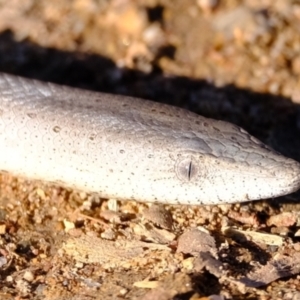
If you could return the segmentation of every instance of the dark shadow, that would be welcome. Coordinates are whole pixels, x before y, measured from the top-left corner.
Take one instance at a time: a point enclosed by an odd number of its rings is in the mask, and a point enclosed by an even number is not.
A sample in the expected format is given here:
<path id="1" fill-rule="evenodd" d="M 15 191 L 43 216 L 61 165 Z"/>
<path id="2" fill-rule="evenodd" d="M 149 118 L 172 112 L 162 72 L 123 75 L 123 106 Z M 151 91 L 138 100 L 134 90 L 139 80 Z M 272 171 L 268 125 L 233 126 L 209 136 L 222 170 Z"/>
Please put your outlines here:
<path id="1" fill-rule="evenodd" d="M 203 272 L 198 274 L 194 274 L 190 275 L 192 283 L 193 289 L 195 291 L 201 295 L 210 295 L 219 293 L 222 289 L 222 285 L 219 282 L 218 278 L 206 271 Z"/>
<path id="2" fill-rule="evenodd" d="M 161 5 L 157 5 L 153 7 L 148 7 L 146 11 L 147 11 L 148 18 L 149 22 L 156 22 L 163 23 L 163 17 L 164 7 Z"/>

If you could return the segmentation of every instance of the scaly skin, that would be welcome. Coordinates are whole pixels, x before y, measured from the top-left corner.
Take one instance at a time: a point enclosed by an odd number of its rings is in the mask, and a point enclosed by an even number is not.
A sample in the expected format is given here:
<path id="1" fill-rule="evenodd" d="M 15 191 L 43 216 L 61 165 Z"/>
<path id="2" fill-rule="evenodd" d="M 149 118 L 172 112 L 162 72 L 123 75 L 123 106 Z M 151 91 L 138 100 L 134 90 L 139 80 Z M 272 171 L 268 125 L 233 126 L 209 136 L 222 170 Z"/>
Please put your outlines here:
<path id="1" fill-rule="evenodd" d="M 132 199 L 144 202 L 159 202 L 169 204 L 217 204 L 239 202 L 279 196 L 293 192 L 300 187 L 300 164 L 275 152 L 237 126 L 224 122 L 202 117 L 186 110 L 146 100 L 87 91 L 0 74 L 0 170 L 24 177 L 52 182 L 80 190 L 99 193 L 103 197 L 124 200 Z"/>

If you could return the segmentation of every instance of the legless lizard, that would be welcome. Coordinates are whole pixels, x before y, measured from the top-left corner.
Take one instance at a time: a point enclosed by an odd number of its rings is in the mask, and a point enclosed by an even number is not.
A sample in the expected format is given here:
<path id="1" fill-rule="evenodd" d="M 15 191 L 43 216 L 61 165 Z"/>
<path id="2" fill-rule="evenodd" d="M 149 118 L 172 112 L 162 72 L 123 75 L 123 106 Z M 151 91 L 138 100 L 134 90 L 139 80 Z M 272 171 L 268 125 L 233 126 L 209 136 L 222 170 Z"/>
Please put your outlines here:
<path id="1" fill-rule="evenodd" d="M 300 187 L 300 164 L 277 153 L 237 126 L 229 123 L 206 118 L 180 108 L 135 98 L 88 91 L 31 80 L 0 73 L 0 170 L 34 179 L 43 180 L 84 191 L 99 193 L 102 197 L 147 202 L 159 202 L 169 204 L 217 204 L 246 201 L 279 196 L 293 192 Z"/>

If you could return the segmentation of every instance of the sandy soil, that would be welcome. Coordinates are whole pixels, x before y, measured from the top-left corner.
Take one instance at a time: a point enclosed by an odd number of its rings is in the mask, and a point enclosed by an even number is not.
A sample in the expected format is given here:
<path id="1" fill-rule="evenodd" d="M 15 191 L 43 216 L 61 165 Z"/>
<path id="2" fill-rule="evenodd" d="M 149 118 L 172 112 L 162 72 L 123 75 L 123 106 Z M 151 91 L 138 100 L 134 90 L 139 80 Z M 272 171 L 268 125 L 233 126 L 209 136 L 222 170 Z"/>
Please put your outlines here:
<path id="1" fill-rule="evenodd" d="M 179 0 L 71 0 L 14 0 L 8 1 L 0 0 L 0 71 L 87 89 L 141 97 L 184 107 L 202 115 L 235 123 L 285 155 L 300 161 L 300 112 L 299 108 L 300 96 L 300 5 L 295 1 Z M 300 299 L 300 283 L 299 194 L 252 203 L 204 207 L 160 206 L 149 207 L 145 204 L 101 199 L 97 196 L 64 189 L 3 174 L 0 183 L 0 299 L 239 299 Z"/>

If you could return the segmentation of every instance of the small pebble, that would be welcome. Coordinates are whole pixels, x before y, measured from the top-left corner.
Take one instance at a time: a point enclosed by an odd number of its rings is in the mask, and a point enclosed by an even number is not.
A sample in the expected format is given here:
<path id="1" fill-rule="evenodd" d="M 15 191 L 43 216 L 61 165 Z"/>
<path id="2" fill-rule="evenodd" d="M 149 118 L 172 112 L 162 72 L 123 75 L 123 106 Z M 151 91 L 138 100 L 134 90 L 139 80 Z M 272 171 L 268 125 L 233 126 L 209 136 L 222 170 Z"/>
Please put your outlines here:
<path id="1" fill-rule="evenodd" d="M 149 208 L 144 210 L 143 213 L 144 218 L 161 227 L 165 229 L 171 230 L 172 229 L 173 221 L 172 214 L 162 205 L 152 204 Z"/>
<path id="2" fill-rule="evenodd" d="M 26 281 L 31 282 L 34 280 L 34 274 L 30 271 L 26 271 L 23 276 L 23 277 Z"/>

